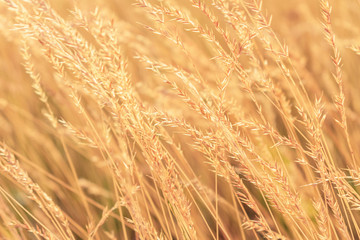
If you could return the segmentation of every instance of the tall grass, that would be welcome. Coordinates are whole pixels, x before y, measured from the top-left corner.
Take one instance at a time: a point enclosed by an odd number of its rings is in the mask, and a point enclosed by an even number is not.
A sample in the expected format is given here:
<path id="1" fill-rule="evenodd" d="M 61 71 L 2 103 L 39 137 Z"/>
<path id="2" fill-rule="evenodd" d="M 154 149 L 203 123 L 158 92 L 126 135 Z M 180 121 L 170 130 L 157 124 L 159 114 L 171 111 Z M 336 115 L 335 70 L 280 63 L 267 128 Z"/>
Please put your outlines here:
<path id="1" fill-rule="evenodd" d="M 233 0 L 132 0 L 115 1 L 27 0 L 3 0 L 0 5 L 0 172 L 0 239 L 310 239 L 359 239 L 360 233 L 360 145 L 360 92 L 358 84 L 360 73 L 360 0 L 331 1 Z"/>

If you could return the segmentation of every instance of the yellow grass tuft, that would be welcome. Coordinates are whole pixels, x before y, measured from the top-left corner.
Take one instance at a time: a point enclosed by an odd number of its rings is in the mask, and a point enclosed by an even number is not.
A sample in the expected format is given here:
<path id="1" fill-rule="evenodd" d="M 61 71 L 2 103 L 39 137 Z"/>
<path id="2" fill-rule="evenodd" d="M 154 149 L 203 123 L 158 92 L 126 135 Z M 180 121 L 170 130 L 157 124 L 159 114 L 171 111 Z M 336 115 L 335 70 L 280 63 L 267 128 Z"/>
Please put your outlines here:
<path id="1" fill-rule="evenodd" d="M 104 1 L 42 0 L 2 0 L 0 6 L 0 239 L 192 239 L 320 239 L 360 239 L 360 176 L 359 149 L 360 135 L 360 98 L 358 85 L 360 57 L 360 1 L 344 1 L 221 0 L 108 0 Z"/>

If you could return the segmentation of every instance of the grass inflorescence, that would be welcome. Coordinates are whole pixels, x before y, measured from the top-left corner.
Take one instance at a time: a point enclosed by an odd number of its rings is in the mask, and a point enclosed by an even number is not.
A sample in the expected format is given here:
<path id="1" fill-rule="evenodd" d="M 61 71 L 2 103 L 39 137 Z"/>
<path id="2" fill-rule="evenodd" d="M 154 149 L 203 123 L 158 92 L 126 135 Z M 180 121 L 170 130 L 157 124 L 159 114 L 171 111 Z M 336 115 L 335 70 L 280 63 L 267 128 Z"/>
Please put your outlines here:
<path id="1" fill-rule="evenodd" d="M 333 1 L 231 0 L 129 0 L 117 1 L 3 0 L 0 4 L 0 173 L 0 239 L 211 239 L 360 239 L 360 146 L 360 98 L 358 85 L 360 56 L 360 0 Z"/>

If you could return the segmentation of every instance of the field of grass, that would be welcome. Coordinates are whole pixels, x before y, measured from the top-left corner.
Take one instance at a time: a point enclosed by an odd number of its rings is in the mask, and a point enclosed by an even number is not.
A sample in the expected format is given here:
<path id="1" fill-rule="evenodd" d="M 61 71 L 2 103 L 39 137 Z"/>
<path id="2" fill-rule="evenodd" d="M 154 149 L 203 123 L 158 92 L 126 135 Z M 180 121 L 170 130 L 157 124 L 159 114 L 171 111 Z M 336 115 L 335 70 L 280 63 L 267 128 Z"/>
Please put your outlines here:
<path id="1" fill-rule="evenodd" d="M 187 239 L 191 240 L 224 239 L 296 239 L 313 240 L 360 239 L 360 0 L 91 0 L 0 0 L 0 239 L 88 239 L 92 240 L 115 239 Z"/>

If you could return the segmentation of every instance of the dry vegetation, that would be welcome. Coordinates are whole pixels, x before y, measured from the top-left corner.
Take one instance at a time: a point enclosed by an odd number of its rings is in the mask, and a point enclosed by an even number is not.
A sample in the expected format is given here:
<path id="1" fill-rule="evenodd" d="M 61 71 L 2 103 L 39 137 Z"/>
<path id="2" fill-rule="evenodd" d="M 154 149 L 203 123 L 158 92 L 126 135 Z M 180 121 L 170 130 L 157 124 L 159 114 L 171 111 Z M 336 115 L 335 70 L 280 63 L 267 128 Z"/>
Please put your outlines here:
<path id="1" fill-rule="evenodd" d="M 221 239 L 360 239 L 360 87 L 360 0 L 329 1 L 325 0 L 103 0 L 86 1 L 60 0 L 1 0 L 0 8 L 0 239 Z"/>

